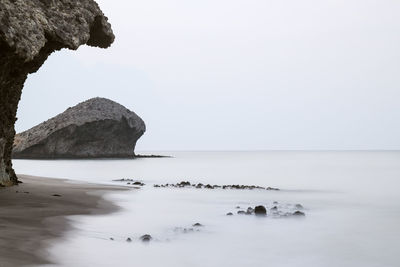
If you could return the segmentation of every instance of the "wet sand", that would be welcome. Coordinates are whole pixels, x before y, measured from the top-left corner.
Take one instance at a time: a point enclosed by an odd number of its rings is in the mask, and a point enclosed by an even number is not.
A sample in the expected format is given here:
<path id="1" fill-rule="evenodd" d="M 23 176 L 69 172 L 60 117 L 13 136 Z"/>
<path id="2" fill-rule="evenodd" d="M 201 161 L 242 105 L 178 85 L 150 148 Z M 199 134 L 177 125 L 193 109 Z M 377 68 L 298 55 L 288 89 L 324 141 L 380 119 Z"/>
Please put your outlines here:
<path id="1" fill-rule="evenodd" d="M 0 188 L 0 266 L 18 266 L 44 264 L 51 263 L 47 257 L 44 251 L 45 246 L 50 244 L 51 241 L 57 238 L 61 238 L 65 232 L 72 227 L 65 216 L 73 215 L 94 214 L 104 214 L 111 213 L 118 210 L 118 207 L 107 201 L 102 198 L 102 194 L 111 190 L 127 190 L 127 188 L 83 183 L 73 183 L 66 180 L 45 178 L 22 175 L 18 177 L 23 183 L 17 186 L 4 188 Z"/>

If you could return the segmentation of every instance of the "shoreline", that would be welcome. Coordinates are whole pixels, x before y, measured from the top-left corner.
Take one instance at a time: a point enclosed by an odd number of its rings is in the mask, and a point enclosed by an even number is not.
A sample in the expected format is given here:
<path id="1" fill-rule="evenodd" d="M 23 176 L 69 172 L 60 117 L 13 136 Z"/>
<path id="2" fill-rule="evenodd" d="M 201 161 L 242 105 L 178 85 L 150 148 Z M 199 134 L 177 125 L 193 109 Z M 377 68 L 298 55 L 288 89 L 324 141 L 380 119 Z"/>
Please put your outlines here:
<path id="1" fill-rule="evenodd" d="M 24 175 L 19 175 L 19 180 L 24 182 L 16 186 L 0 188 L 0 261 L 2 266 L 24 266 L 29 265 L 52 264 L 51 260 L 47 257 L 45 250 L 52 240 L 62 238 L 67 231 L 74 228 L 66 216 L 77 215 L 85 215 L 108 214 L 118 211 L 119 207 L 103 198 L 104 193 L 116 190 L 129 190 L 128 188 L 115 186 L 103 185 L 84 183 L 75 183 L 69 180 L 47 178 Z"/>

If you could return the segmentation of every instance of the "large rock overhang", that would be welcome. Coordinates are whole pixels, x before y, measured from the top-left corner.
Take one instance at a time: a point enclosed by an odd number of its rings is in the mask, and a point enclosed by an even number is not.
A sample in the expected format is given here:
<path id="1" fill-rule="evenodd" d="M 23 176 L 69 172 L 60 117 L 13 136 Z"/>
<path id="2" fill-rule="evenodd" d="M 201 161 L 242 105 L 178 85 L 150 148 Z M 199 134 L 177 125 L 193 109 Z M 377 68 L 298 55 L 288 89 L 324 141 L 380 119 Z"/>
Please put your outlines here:
<path id="1" fill-rule="evenodd" d="M 0 0 L 0 186 L 5 186 L 17 184 L 18 180 L 12 167 L 11 156 L 15 131 L 14 126 L 16 119 L 16 114 L 23 86 L 28 75 L 37 71 L 46 60 L 50 54 L 63 48 L 75 50 L 80 46 L 85 44 L 91 46 L 103 48 L 109 47 L 115 39 L 111 26 L 95 1 L 91 0 Z"/>

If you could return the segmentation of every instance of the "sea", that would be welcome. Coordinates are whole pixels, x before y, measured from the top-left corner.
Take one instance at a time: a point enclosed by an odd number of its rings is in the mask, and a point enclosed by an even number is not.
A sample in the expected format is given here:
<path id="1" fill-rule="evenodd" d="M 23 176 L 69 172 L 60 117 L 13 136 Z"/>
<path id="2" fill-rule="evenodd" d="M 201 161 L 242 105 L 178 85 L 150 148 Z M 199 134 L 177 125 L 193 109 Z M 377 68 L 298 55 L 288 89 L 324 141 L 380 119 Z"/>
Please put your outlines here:
<path id="1" fill-rule="evenodd" d="M 227 152 L 203 151 L 169 151 L 155 152 L 141 152 L 141 154 L 163 154 L 171 157 L 157 158 L 82 160 L 13 160 L 16 173 L 39 176 L 68 179 L 83 182 L 118 185 L 133 187 L 125 182 L 113 180 L 130 179 L 146 184 L 138 189 L 110 192 L 103 197 L 121 207 L 119 211 L 106 215 L 69 216 L 72 227 L 63 238 L 51 241 L 45 253 L 55 263 L 47 266 L 84 267 L 96 266 L 185 267 L 261 267 L 265 266 L 284 267 L 340 267 L 399 267 L 400 261 L 400 151 L 231 151 Z M 174 184 L 182 181 L 215 185 L 252 185 L 277 188 L 281 190 L 245 189 L 210 189 L 163 187 L 153 187 L 162 184 Z M 267 209 L 267 216 L 244 215 L 236 212 L 263 204 Z M 151 242 L 144 242 L 139 238 L 148 233 L 152 238 Z M 290 216 L 299 208 L 306 216 Z"/>

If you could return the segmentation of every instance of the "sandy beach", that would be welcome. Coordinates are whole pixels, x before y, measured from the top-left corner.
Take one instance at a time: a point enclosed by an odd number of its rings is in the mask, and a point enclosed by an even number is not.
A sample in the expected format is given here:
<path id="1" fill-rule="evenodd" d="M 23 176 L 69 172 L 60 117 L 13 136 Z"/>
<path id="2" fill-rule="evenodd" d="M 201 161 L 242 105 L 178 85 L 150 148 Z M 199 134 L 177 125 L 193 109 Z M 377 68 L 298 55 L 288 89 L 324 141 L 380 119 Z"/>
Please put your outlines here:
<path id="1" fill-rule="evenodd" d="M 106 191 L 115 190 L 127 190 L 121 187 L 108 186 L 80 183 L 75 183 L 65 180 L 19 175 L 20 180 L 24 183 L 17 186 L 11 187 L 0 188 L 0 258 L 1 266 L 21 266 L 35 264 L 43 264 L 50 263 L 43 251 L 43 249 L 49 241 L 62 237 L 65 232 L 71 227 L 66 216 L 72 215 L 95 214 L 103 214 L 112 213 L 119 208 L 101 197 Z"/>

